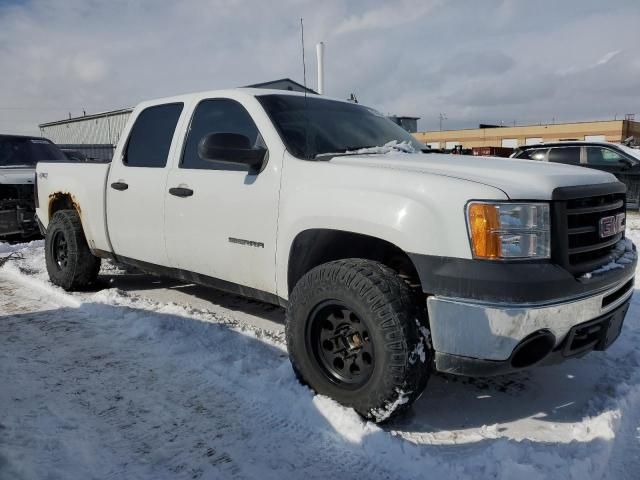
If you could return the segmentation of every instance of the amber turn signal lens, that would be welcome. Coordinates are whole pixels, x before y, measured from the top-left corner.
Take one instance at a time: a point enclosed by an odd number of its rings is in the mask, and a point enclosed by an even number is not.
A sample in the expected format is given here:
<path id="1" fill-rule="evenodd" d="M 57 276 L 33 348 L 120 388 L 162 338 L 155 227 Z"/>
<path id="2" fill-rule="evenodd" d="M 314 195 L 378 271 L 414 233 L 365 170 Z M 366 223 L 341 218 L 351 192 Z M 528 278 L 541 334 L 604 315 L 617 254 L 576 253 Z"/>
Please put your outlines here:
<path id="1" fill-rule="evenodd" d="M 500 227 L 500 216 L 498 207 L 490 204 L 476 203 L 469 205 L 468 216 L 470 225 L 471 240 L 474 256 L 478 258 L 483 258 L 492 259 L 500 257 L 501 249 L 501 239 L 498 232 Z"/>

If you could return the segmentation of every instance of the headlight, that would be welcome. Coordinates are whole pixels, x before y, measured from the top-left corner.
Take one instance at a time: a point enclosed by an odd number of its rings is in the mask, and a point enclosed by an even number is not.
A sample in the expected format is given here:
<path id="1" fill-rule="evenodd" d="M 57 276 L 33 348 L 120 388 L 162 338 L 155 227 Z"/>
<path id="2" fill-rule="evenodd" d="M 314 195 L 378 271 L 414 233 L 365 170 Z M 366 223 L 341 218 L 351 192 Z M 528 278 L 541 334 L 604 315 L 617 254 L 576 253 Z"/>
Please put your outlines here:
<path id="1" fill-rule="evenodd" d="M 549 205 L 545 203 L 496 203 L 470 202 L 467 206 L 467 214 L 469 234 L 474 258 L 495 260 L 504 259 L 534 259 L 550 257 L 550 222 Z"/>

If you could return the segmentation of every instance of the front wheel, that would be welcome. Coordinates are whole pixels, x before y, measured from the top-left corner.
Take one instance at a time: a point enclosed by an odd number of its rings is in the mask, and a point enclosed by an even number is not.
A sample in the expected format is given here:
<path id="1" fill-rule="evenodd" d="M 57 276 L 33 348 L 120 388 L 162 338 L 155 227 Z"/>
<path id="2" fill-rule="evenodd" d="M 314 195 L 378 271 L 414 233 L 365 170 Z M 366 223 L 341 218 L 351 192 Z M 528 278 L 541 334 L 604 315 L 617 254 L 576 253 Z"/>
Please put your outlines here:
<path id="1" fill-rule="evenodd" d="M 361 415 L 376 422 L 382 422 L 408 408 L 420 395 L 426 386 L 430 371 L 431 359 L 425 307 L 419 303 L 408 285 L 393 271 L 380 263 L 361 259 L 346 259 L 321 265 L 308 272 L 298 283 L 291 294 L 286 319 L 286 335 L 290 359 L 298 378 L 318 393 L 326 395 L 347 406 L 352 407 Z"/>
<path id="2" fill-rule="evenodd" d="M 53 216 L 48 226 L 45 241 L 45 256 L 47 269 L 51 282 L 67 290 L 76 290 L 88 287 L 96 281 L 100 266 L 100 258 L 94 256 L 89 249 L 78 213 L 74 210 L 59 210 Z"/>

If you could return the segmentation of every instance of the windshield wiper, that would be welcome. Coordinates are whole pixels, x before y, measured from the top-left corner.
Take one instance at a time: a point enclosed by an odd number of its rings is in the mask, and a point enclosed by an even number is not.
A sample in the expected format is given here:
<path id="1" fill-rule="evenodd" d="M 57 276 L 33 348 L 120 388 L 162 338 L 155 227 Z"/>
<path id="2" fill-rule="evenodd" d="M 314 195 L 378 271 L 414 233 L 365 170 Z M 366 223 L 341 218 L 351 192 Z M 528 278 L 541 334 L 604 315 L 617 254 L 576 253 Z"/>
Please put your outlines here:
<path id="1" fill-rule="evenodd" d="M 339 156 L 344 156 L 357 155 L 357 153 L 355 152 L 337 151 L 339 152 L 333 152 L 321 153 L 317 154 L 312 158 L 316 159 L 325 160 L 329 160 L 334 157 Z"/>
<path id="2" fill-rule="evenodd" d="M 313 158 L 329 159 L 337 156 L 360 155 L 381 155 L 396 151 L 406 153 L 416 153 L 420 151 L 406 141 L 400 142 L 393 140 L 381 146 L 369 146 L 347 147 L 336 152 L 316 154 Z"/>
<path id="3" fill-rule="evenodd" d="M 336 156 L 344 156 L 357 155 L 362 154 L 357 151 L 359 150 L 371 148 L 377 148 L 374 146 L 359 146 L 357 147 L 347 147 L 334 152 L 329 152 L 316 154 L 313 158 L 318 159 L 329 159 Z"/>
<path id="4" fill-rule="evenodd" d="M 347 147 L 343 150 L 346 152 L 350 152 L 354 151 L 359 150 L 370 148 L 374 148 L 377 146 L 375 145 L 371 145 L 367 146 L 353 146 Z"/>

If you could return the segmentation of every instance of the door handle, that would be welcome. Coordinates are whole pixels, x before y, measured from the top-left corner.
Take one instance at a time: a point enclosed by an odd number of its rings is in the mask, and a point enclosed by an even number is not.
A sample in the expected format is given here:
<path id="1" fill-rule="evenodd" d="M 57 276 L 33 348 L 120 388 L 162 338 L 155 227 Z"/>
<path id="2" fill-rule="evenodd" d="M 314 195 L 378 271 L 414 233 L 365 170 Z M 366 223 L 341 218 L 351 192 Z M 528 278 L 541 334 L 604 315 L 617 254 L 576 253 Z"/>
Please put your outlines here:
<path id="1" fill-rule="evenodd" d="M 111 184 L 111 188 L 112 188 L 119 191 L 123 191 L 127 189 L 128 189 L 128 184 L 120 181 L 121 182 L 115 182 Z"/>
<path id="2" fill-rule="evenodd" d="M 189 197 L 193 195 L 194 191 L 191 189 L 183 187 L 174 187 L 169 189 L 169 193 L 172 195 L 180 197 Z"/>

